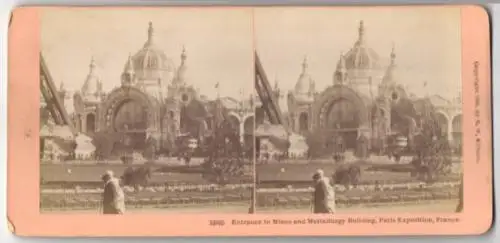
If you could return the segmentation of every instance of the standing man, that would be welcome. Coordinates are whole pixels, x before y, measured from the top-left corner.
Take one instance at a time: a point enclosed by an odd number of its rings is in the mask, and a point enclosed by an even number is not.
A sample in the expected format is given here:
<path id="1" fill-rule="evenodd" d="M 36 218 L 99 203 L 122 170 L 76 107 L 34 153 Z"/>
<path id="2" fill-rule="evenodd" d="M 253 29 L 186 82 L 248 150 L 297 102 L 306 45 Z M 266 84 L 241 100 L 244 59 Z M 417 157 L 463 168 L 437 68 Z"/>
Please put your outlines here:
<path id="1" fill-rule="evenodd" d="M 335 195 L 334 188 L 329 184 L 329 179 L 324 176 L 323 170 L 318 170 L 313 176 L 314 189 L 313 198 L 313 213 L 318 214 L 331 214 L 335 212 Z"/>
<path id="2" fill-rule="evenodd" d="M 103 202 L 102 200 L 103 208 L 103 214 L 123 214 L 125 211 L 124 192 L 120 186 L 119 181 L 114 175 L 112 171 L 108 171 L 101 177 L 104 183 Z"/>

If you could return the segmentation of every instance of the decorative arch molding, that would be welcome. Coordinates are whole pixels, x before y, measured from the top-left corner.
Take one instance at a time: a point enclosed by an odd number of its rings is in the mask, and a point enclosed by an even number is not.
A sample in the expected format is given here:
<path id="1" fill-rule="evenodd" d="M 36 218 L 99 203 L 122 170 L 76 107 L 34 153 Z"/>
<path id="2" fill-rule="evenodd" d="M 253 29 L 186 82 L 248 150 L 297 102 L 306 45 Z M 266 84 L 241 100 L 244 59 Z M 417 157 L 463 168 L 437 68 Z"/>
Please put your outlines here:
<path id="1" fill-rule="evenodd" d="M 314 127 L 313 129 L 322 128 L 326 126 L 327 114 L 326 114 L 331 106 L 336 102 L 342 99 L 348 100 L 348 101 L 353 103 L 357 108 L 359 112 L 360 127 L 369 127 L 369 111 L 362 97 L 352 89 L 345 86 L 336 85 L 328 88 L 319 95 L 319 97 L 313 106 L 313 119 L 312 123 Z"/>
<path id="2" fill-rule="evenodd" d="M 436 113 L 436 115 L 439 115 L 444 117 L 447 123 L 450 123 L 451 121 L 450 117 L 445 111 L 441 110 L 437 110 Z"/>
<path id="3" fill-rule="evenodd" d="M 250 118 L 252 119 L 256 119 L 254 117 L 254 113 L 250 112 L 246 114 L 245 114 L 242 119 L 243 123 L 244 122 L 248 121 L 246 120 Z"/>
<path id="4" fill-rule="evenodd" d="M 115 117 L 118 111 L 122 105 L 129 101 L 133 101 L 137 102 L 143 106 L 146 113 L 147 129 L 154 131 L 159 129 L 160 114 L 159 109 L 156 109 L 159 105 L 158 101 L 151 97 L 146 94 L 139 89 L 134 87 L 121 87 L 113 90 L 107 97 L 103 104 L 102 108 L 99 113 L 99 126 L 100 130 L 115 131 L 114 122 Z"/>
<path id="5" fill-rule="evenodd" d="M 239 123 L 243 122 L 242 121 L 242 119 L 241 119 L 239 114 L 233 111 L 232 111 L 228 113 L 228 118 L 235 118 L 238 122 Z"/>

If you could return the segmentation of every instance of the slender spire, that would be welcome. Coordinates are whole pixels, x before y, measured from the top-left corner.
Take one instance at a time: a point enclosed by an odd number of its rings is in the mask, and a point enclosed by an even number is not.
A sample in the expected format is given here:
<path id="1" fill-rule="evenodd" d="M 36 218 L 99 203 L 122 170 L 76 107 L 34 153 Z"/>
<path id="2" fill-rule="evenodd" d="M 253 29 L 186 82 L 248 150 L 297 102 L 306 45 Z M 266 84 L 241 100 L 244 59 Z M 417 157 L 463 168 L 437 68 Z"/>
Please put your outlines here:
<path id="1" fill-rule="evenodd" d="M 307 72 L 308 64 L 307 60 L 307 56 L 304 56 L 303 62 L 302 64 L 302 68 L 303 68 L 302 72 L 305 73 Z"/>
<path id="2" fill-rule="evenodd" d="M 186 50 L 184 44 L 183 46 L 181 56 L 181 65 L 184 65 L 187 55 L 186 54 Z"/>
<path id="3" fill-rule="evenodd" d="M 90 73 L 93 73 L 95 69 L 96 65 L 95 60 L 93 55 L 91 58 L 91 60 L 89 66 Z"/>
<path id="4" fill-rule="evenodd" d="M 346 72 L 346 68 L 345 57 L 342 52 L 340 55 L 340 57 L 337 67 L 337 71 L 344 73 Z"/>
<path id="5" fill-rule="evenodd" d="M 394 66 L 395 64 L 395 60 L 396 56 L 395 51 L 395 46 L 393 42 L 392 47 L 392 49 L 390 57 L 391 57 L 391 65 Z"/>
<path id="6" fill-rule="evenodd" d="M 358 37 L 360 42 L 364 41 L 365 29 L 364 25 L 364 21 L 362 19 L 359 23 L 359 30 L 358 28 L 359 37 Z"/>
<path id="7" fill-rule="evenodd" d="M 153 39 L 154 31 L 153 24 L 150 20 L 148 30 L 148 39 L 146 44 L 149 45 L 151 45 L 153 43 Z"/>
<path id="8" fill-rule="evenodd" d="M 133 73 L 134 71 L 132 56 L 132 55 L 130 52 L 128 58 L 125 68 L 125 70 L 124 71 L 128 73 Z"/>
<path id="9" fill-rule="evenodd" d="M 346 79 L 347 75 L 347 70 L 345 60 L 345 56 L 341 52 L 339 60 L 337 64 L 337 68 L 335 72 L 334 79 L 334 83 L 337 84 L 341 84 L 341 85 L 345 84 Z"/>

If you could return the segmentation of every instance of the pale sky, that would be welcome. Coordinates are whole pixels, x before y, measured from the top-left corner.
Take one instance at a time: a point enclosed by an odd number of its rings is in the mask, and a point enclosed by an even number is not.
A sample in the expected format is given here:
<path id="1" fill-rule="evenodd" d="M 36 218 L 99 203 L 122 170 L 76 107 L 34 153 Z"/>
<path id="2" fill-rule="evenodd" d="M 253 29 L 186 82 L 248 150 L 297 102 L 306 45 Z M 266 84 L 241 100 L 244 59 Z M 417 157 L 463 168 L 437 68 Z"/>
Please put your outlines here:
<path id="1" fill-rule="evenodd" d="M 186 49 L 189 83 L 199 88 L 201 94 L 211 98 L 216 98 L 215 83 L 220 82 L 220 96 L 239 97 L 242 88 L 247 98 L 253 90 L 254 75 L 253 68 L 253 34 L 251 10 L 243 8 L 158 8 L 78 9 L 65 8 L 45 10 L 42 15 L 42 50 L 57 88 L 62 80 L 68 90 L 79 90 L 82 86 L 89 69 L 90 59 L 94 56 L 99 74 L 103 81 L 103 88 L 108 91 L 120 85 L 120 77 L 129 54 L 134 54 L 141 49 L 147 39 L 148 22 L 153 21 L 155 42 L 178 67 L 183 45 Z"/>
<path id="2" fill-rule="evenodd" d="M 285 91 L 293 89 L 301 71 L 301 63 L 307 55 L 309 73 L 316 82 L 316 90 L 322 90 L 333 83 L 333 76 L 340 54 L 348 52 L 358 38 L 359 21 L 364 20 L 366 44 L 377 52 L 387 65 L 389 61 L 391 49 L 394 44 L 401 82 L 417 95 L 438 94 L 446 98 L 453 98 L 458 95 L 461 84 L 461 52 L 460 29 L 460 13 L 458 8 L 418 8 L 414 6 L 402 8 L 298 8 L 262 8 L 254 10 L 256 45 L 259 55 L 270 81 L 278 80 L 280 88 Z M 280 102 L 282 108 L 286 110 L 286 103 L 284 99 Z M 423 82 L 427 81 L 427 92 L 423 88 Z"/>
<path id="3" fill-rule="evenodd" d="M 332 77 L 340 54 L 348 51 L 357 39 L 359 20 L 364 20 L 366 44 L 375 50 L 387 65 L 391 49 L 394 43 L 401 82 L 418 95 L 439 94 L 447 98 L 456 97 L 460 89 L 461 79 L 460 13 L 458 8 L 419 8 L 415 7 L 395 8 L 291 8 L 177 8 L 157 8 L 75 9 L 64 8 L 45 10 L 42 15 L 42 50 L 57 87 L 62 80 L 68 90 L 80 89 L 88 72 L 90 59 L 94 56 L 98 72 L 104 83 L 104 89 L 108 91 L 120 85 L 120 76 L 128 56 L 140 50 L 147 39 L 148 22 L 153 21 L 156 43 L 178 67 L 182 48 L 186 47 L 189 83 L 200 89 L 200 93 L 211 98 L 216 98 L 215 83 L 220 82 L 220 94 L 237 98 L 242 89 L 246 98 L 254 91 L 253 49 L 255 45 L 271 82 L 278 79 L 281 90 L 286 91 L 293 89 L 301 71 L 302 59 L 307 56 L 310 74 L 316 82 L 316 89 L 321 90 L 332 84 Z M 424 80 L 428 83 L 426 92 L 423 88 Z M 281 100 L 282 109 L 286 110 L 285 101 Z"/>

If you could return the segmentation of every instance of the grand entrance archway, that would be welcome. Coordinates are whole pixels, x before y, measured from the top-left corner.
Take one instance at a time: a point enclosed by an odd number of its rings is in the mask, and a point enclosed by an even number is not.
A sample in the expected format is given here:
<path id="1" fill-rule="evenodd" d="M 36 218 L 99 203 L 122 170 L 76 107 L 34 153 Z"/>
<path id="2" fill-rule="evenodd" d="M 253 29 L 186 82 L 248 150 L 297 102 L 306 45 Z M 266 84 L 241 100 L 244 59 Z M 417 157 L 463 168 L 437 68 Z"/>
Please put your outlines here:
<path id="1" fill-rule="evenodd" d="M 317 131 L 319 130 L 326 138 L 325 144 L 327 148 L 333 146 L 335 140 L 338 136 L 342 137 L 345 149 L 355 149 L 357 145 L 357 140 L 360 133 L 364 129 L 369 128 L 368 111 L 364 101 L 356 92 L 349 88 L 344 86 L 333 86 L 324 91 L 320 96 L 313 108 L 313 116 L 315 119 L 313 129 Z"/>
<path id="2" fill-rule="evenodd" d="M 152 133 L 159 132 L 159 116 L 157 106 L 154 100 L 150 98 L 143 92 L 135 88 L 130 87 L 128 88 L 120 88 L 111 92 L 105 102 L 100 114 L 100 130 L 107 133 L 110 136 L 114 136 L 113 153 L 121 153 L 133 151 L 144 151 L 148 135 Z"/>

